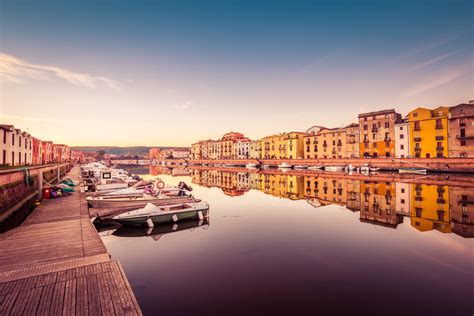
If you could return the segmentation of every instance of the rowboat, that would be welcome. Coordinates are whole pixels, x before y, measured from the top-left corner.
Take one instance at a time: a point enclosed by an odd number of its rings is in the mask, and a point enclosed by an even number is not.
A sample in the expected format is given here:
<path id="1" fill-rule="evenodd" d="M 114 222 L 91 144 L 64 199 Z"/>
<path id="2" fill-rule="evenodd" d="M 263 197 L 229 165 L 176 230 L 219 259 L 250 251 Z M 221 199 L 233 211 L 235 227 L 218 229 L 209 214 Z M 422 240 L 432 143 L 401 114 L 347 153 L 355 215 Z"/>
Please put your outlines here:
<path id="1" fill-rule="evenodd" d="M 404 174 L 419 174 L 426 175 L 427 173 L 427 169 L 419 168 L 400 168 L 399 171 L 399 173 Z"/>
<path id="2" fill-rule="evenodd" d="M 156 224 L 167 223 L 193 219 L 203 219 L 209 215 L 209 203 L 202 201 L 198 202 L 190 203 L 182 203 L 164 206 L 157 206 L 150 203 L 144 207 L 139 209 L 120 214 L 112 218 L 114 220 L 124 225 L 147 225 L 152 228 Z"/>

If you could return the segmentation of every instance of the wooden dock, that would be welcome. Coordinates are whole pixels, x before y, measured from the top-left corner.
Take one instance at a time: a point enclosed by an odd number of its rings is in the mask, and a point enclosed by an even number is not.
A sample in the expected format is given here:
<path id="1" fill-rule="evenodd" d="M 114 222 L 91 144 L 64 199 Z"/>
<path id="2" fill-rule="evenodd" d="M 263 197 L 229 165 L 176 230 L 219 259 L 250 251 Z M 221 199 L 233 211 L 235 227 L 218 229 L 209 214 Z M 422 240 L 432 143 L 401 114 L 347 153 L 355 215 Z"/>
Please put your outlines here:
<path id="1" fill-rule="evenodd" d="M 141 315 L 141 311 L 129 283 L 119 262 L 111 259 L 104 245 L 91 221 L 83 193 L 77 192 L 69 196 L 58 199 L 48 200 L 38 207 L 22 225 L 0 236 L 0 315 L 137 315 Z M 75 166 L 70 173 L 71 177 L 78 178 L 79 168 Z"/>

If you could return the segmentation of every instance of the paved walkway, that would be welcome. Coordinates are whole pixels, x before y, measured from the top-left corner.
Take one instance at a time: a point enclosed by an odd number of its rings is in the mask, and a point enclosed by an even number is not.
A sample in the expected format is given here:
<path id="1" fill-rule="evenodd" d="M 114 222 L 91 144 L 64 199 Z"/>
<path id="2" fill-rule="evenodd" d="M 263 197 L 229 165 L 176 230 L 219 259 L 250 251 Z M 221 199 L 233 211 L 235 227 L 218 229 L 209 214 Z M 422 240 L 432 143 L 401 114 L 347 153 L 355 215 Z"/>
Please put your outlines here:
<path id="1" fill-rule="evenodd" d="M 114 315 L 140 315 L 141 312 L 127 279 L 118 261 L 111 260 L 103 243 L 91 222 L 83 193 L 76 192 L 69 196 L 58 199 L 48 200 L 34 210 L 32 215 L 20 226 L 0 236 L 0 315 L 75 315 L 95 315 L 99 314 Z M 69 174 L 72 178 L 79 178 L 79 167 L 74 167 Z"/>

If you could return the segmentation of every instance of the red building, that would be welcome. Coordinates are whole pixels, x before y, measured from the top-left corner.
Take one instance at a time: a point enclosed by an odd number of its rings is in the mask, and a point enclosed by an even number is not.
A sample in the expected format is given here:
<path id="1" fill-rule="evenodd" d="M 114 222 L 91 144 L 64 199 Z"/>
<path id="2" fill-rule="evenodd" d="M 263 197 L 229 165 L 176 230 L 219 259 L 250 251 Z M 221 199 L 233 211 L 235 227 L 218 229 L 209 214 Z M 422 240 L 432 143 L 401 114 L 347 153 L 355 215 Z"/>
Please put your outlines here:
<path id="1" fill-rule="evenodd" d="M 42 146 L 42 141 L 38 139 L 33 137 L 32 144 L 32 164 L 35 165 L 39 165 L 43 163 Z"/>
<path id="2" fill-rule="evenodd" d="M 53 145 L 52 141 L 43 141 L 42 144 L 42 163 L 44 164 L 48 164 L 53 163 L 54 159 L 53 154 Z"/>

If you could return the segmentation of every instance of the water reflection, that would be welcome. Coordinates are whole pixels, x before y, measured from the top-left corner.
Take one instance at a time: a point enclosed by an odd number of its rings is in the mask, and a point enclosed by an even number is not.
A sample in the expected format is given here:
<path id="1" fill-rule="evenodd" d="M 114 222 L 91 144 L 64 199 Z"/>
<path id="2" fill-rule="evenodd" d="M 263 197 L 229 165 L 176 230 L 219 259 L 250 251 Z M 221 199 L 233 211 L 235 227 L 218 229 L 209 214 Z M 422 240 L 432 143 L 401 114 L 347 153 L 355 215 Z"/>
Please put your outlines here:
<path id="1" fill-rule="evenodd" d="M 234 171 L 214 169 L 190 169 L 192 182 L 201 186 L 221 188 L 224 194 L 231 196 L 240 196 L 251 190 L 258 190 L 273 196 L 293 200 L 306 200 L 313 208 L 333 204 L 341 205 L 354 212 L 359 212 L 360 221 L 391 228 L 395 228 L 406 219 L 410 221 L 412 227 L 422 232 L 434 230 L 444 233 L 455 233 L 464 237 L 474 237 L 474 194 L 469 186 L 464 187 L 443 185 L 441 180 L 437 180 L 435 184 L 418 183 L 416 178 L 407 178 L 407 182 L 401 182 L 377 180 L 362 180 L 344 176 L 321 173 L 310 175 L 295 175 L 278 172 L 255 173 L 243 171 Z M 422 178 L 426 183 L 426 176 Z"/>

